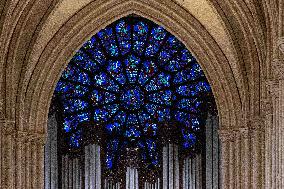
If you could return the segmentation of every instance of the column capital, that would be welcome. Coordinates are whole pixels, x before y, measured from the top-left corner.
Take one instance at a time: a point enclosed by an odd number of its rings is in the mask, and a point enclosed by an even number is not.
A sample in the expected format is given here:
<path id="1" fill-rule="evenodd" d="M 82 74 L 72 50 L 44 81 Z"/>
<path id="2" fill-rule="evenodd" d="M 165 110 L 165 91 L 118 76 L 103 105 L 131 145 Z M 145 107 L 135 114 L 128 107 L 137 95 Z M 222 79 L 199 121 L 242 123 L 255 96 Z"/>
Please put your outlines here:
<path id="1" fill-rule="evenodd" d="M 217 132 L 219 133 L 219 137 L 221 141 L 222 142 L 227 142 L 234 141 L 236 137 L 236 131 L 232 129 L 221 129 Z"/>
<path id="2" fill-rule="evenodd" d="M 272 74 L 271 78 L 268 78 L 268 82 L 270 79 L 270 81 L 274 81 L 278 83 L 280 80 L 284 80 L 284 60 L 279 59 L 275 58 L 277 59 L 273 59 L 271 63 L 271 74 Z"/>
<path id="3" fill-rule="evenodd" d="M 262 101 L 263 105 L 262 107 L 262 111 L 261 111 L 263 116 L 270 115 L 274 114 L 273 113 L 273 107 L 272 103 L 270 99 L 267 99 Z"/>
<path id="4" fill-rule="evenodd" d="M 249 127 L 250 131 L 257 131 L 264 132 L 265 128 L 265 119 L 261 116 L 257 116 L 253 118 L 249 121 Z"/>
<path id="5" fill-rule="evenodd" d="M 243 139 L 248 139 L 250 135 L 250 129 L 248 127 L 244 127 L 242 128 L 241 128 L 238 130 L 240 135 Z"/>
<path id="6" fill-rule="evenodd" d="M 1 132 L 4 136 L 11 135 L 15 135 L 16 129 L 15 125 L 15 121 L 14 120 L 0 119 L 0 126 Z"/>
<path id="7" fill-rule="evenodd" d="M 271 78 L 269 79 L 267 79 L 265 83 L 268 91 L 269 91 L 272 96 L 277 98 L 279 95 L 278 96 L 279 88 L 279 80 L 278 80 Z"/>
<path id="8" fill-rule="evenodd" d="M 284 36 L 283 36 L 279 38 L 277 44 L 277 46 L 282 53 L 284 54 Z"/>
<path id="9" fill-rule="evenodd" d="M 39 144 L 43 146 L 45 142 L 45 135 L 40 133 L 33 133 L 26 131 L 17 131 L 16 136 L 16 140 L 19 142 L 26 143 L 30 142 L 34 142 Z"/>

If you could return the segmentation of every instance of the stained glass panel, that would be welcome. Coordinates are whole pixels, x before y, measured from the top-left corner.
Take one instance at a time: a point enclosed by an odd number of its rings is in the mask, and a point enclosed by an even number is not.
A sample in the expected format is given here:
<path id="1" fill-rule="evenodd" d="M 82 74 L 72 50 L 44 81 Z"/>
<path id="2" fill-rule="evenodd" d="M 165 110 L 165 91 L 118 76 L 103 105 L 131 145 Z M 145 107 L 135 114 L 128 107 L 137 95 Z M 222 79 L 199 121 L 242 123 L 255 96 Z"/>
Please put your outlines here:
<path id="1" fill-rule="evenodd" d="M 193 149 L 195 145 L 200 139 L 198 134 L 204 126 L 204 122 L 201 118 L 207 111 L 206 106 L 208 102 L 204 97 L 213 94 L 201 68 L 192 54 L 177 38 L 168 32 L 162 27 L 148 20 L 138 17 L 125 17 L 106 27 L 92 37 L 77 51 L 65 70 L 55 89 L 57 95 L 63 104 L 63 129 L 68 135 L 69 147 L 79 148 L 81 138 L 78 125 L 83 122 L 99 123 L 97 127 L 101 126 L 106 138 L 105 153 L 105 161 L 107 169 L 114 169 L 121 154 L 129 147 L 136 147 L 141 149 L 141 157 L 148 167 L 156 167 L 160 166 L 158 143 L 160 126 L 166 122 L 179 124 L 180 146 L 184 149 Z"/>

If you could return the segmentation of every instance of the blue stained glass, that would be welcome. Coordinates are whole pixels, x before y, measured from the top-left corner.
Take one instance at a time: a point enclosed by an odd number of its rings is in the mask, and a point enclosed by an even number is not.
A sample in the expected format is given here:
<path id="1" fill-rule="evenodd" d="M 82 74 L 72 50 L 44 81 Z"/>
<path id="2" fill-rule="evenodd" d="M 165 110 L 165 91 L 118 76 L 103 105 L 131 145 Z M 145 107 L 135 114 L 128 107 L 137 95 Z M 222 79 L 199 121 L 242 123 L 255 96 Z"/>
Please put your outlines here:
<path id="1" fill-rule="evenodd" d="M 144 97 L 143 93 L 140 89 L 139 87 L 134 87 L 136 88 L 129 89 L 122 93 L 121 101 L 125 108 L 130 109 L 128 110 L 132 110 L 139 109 L 140 108 L 144 101 Z"/>
<path id="2" fill-rule="evenodd" d="M 63 81 L 59 81 L 55 89 L 56 92 L 59 93 L 65 97 L 83 97 L 86 93 L 88 90 L 88 88 L 83 86 L 72 84 L 74 83 L 68 83 Z"/>
<path id="3" fill-rule="evenodd" d="M 197 113 L 200 107 L 201 103 L 201 101 L 197 99 L 182 99 L 177 103 L 177 107 L 181 109 L 184 109 L 191 112 Z"/>
<path id="4" fill-rule="evenodd" d="M 191 115 L 190 119 L 189 119 L 186 121 L 184 123 L 186 127 L 194 131 L 199 131 L 200 129 L 200 123 L 199 118 L 194 116 L 195 115 Z"/>
<path id="5" fill-rule="evenodd" d="M 65 132 L 69 132 L 72 128 L 76 128 L 79 122 L 76 118 L 76 116 L 69 116 L 65 118 L 64 119 L 64 124 L 63 122 Z"/>
<path id="6" fill-rule="evenodd" d="M 99 122 L 102 121 L 107 121 L 111 116 L 117 112 L 119 108 L 117 104 L 109 104 L 111 105 L 107 105 L 103 108 L 95 108 L 93 115 L 94 113 L 94 120 Z"/>
<path id="7" fill-rule="evenodd" d="M 87 84 L 89 85 L 91 83 L 88 74 L 81 71 L 77 68 L 71 65 L 68 65 L 68 66 L 64 71 L 62 75 L 62 78 L 65 79 L 72 81 L 73 81 L 83 84 Z"/>
<path id="8" fill-rule="evenodd" d="M 144 22 L 141 21 L 135 24 L 134 23 L 133 40 L 133 49 L 137 54 L 142 55 L 143 53 L 144 48 L 147 38 L 147 34 L 149 29 L 147 24 Z"/>
<path id="9" fill-rule="evenodd" d="M 134 114 L 129 114 L 128 117 L 127 124 L 130 125 L 138 125 L 138 119 L 136 115 Z"/>
<path id="10" fill-rule="evenodd" d="M 183 96 L 193 96 L 197 95 L 198 91 L 196 90 L 195 85 L 181 85 L 183 86 L 179 86 L 176 90 L 177 93 Z"/>
<path id="11" fill-rule="evenodd" d="M 201 68 L 193 56 L 179 40 L 168 32 L 164 28 L 142 18 L 131 18 L 121 19 L 102 30 L 88 40 L 76 53 L 68 65 L 56 87 L 55 91 L 64 104 L 63 119 L 64 132 L 68 133 L 67 140 L 71 149 L 80 147 L 81 134 L 78 125 L 83 122 L 103 123 L 108 139 L 105 148 L 105 162 L 108 169 L 116 168 L 118 160 L 126 148 L 135 146 L 141 149 L 141 157 L 147 168 L 151 168 L 160 166 L 157 144 L 158 125 L 165 121 L 177 121 L 180 126 L 179 132 L 183 138 L 181 145 L 185 149 L 192 149 L 199 139 L 197 134 L 205 124 L 200 116 L 207 110 L 203 110 L 207 102 L 201 98 L 213 93 Z"/>
<path id="12" fill-rule="evenodd" d="M 165 70 L 172 72 L 178 71 L 184 68 L 186 68 L 184 67 L 188 65 L 182 63 L 185 63 L 179 59 L 181 58 L 177 57 L 169 61 L 168 62 L 165 66 Z"/>
<path id="13" fill-rule="evenodd" d="M 111 133 L 115 130 L 117 130 L 121 127 L 121 123 L 117 122 L 113 122 L 108 124 L 107 123 L 106 128 L 109 133 Z"/>
<path id="14" fill-rule="evenodd" d="M 132 83 L 136 82 L 136 80 L 138 73 L 139 66 L 140 62 L 140 58 L 135 57 L 137 56 L 131 55 L 125 60 L 126 72 L 127 76 L 130 83 Z"/>
<path id="15" fill-rule="evenodd" d="M 143 131 L 144 131 L 144 133 L 150 136 L 156 136 L 157 134 L 157 130 L 158 128 L 156 123 L 146 122 L 148 123 L 145 123 Z"/>
<path id="16" fill-rule="evenodd" d="M 180 122 L 184 123 L 191 118 L 190 114 L 189 114 L 185 112 L 179 111 L 175 111 L 174 116 L 175 114 L 175 119 Z"/>
<path id="17" fill-rule="evenodd" d="M 189 133 L 184 130 L 182 130 L 182 132 L 184 140 L 183 147 L 186 149 L 191 148 L 196 142 L 197 138 L 193 133 Z"/>
<path id="18" fill-rule="evenodd" d="M 105 65 L 106 61 L 106 58 L 101 47 L 100 47 L 99 43 L 96 39 L 94 35 L 90 40 L 87 41 L 79 51 L 80 52 L 82 52 L 84 49 L 95 62 L 100 64 L 101 65 Z M 79 58 L 81 58 L 80 56 Z"/>
<path id="19" fill-rule="evenodd" d="M 146 81 L 150 79 L 157 71 L 158 69 L 156 65 L 153 61 L 147 60 L 144 62 L 143 62 L 141 70 L 138 81 L 141 85 L 144 85 Z"/>
<path id="20" fill-rule="evenodd" d="M 126 121 L 126 113 L 123 111 L 119 111 L 118 114 L 115 115 L 114 120 L 122 124 L 124 124 Z"/>
<path id="21" fill-rule="evenodd" d="M 113 167 L 114 153 L 113 155 L 107 154 L 106 160 L 106 164 L 108 169 L 112 169 Z"/>
<path id="22" fill-rule="evenodd" d="M 115 158 L 115 154 L 117 154 L 119 144 L 119 140 L 118 139 L 114 139 L 110 141 L 107 144 L 107 148 L 108 150 L 106 156 L 106 164 L 108 169 L 112 169 L 114 165 L 113 165 Z"/>
<path id="23" fill-rule="evenodd" d="M 166 31 L 163 27 L 159 26 L 158 27 L 154 27 L 151 32 L 148 43 L 145 54 L 147 56 L 152 56 L 156 54 L 154 53 L 157 53 L 163 41 L 163 40 L 166 36 Z"/>
<path id="24" fill-rule="evenodd" d="M 94 76 L 94 80 L 95 84 L 94 82 L 95 85 L 104 89 L 109 90 L 115 92 L 119 92 L 119 86 L 105 73 L 101 73 L 99 74 Z"/>
<path id="25" fill-rule="evenodd" d="M 192 64 L 192 65 L 190 69 L 190 73 L 191 75 L 196 77 L 197 78 L 204 77 L 204 74 L 199 64 L 196 63 Z"/>
<path id="26" fill-rule="evenodd" d="M 122 55 L 124 55 L 130 51 L 131 45 L 131 36 L 130 25 L 123 20 L 116 25 L 116 29 L 117 37 L 120 49 Z"/>
<path id="27" fill-rule="evenodd" d="M 90 114 L 88 113 L 81 113 L 79 114 L 70 116 L 66 116 L 64 119 L 63 126 L 64 124 L 64 131 L 66 132 L 70 132 L 71 128 L 76 129 L 77 125 L 82 122 L 89 121 L 90 119 Z"/>
<path id="28" fill-rule="evenodd" d="M 163 121 L 170 120 L 170 109 L 168 108 L 164 108 L 160 106 L 153 104 L 146 104 L 146 107 L 149 113 L 159 121 Z"/>
<path id="29" fill-rule="evenodd" d="M 177 38 L 171 35 L 170 35 L 163 46 L 161 52 L 160 52 L 158 57 L 159 61 L 160 62 L 164 65 L 165 64 L 171 59 L 172 59 L 179 50 L 183 45 L 177 39 Z"/>
<path id="30" fill-rule="evenodd" d="M 109 116 L 111 116 L 117 112 L 119 108 L 118 104 L 109 104 L 111 105 L 106 105 L 105 107 L 108 111 Z"/>
<path id="31" fill-rule="evenodd" d="M 169 106 L 172 104 L 172 98 L 171 100 L 172 95 L 172 91 L 170 90 L 166 90 L 164 91 L 160 91 L 156 93 L 152 94 L 150 94 L 148 98 L 151 100 L 149 101 L 155 102 L 161 104 L 163 104 Z"/>
<path id="32" fill-rule="evenodd" d="M 78 119 L 79 122 L 89 121 L 90 119 L 90 113 L 79 113 L 81 114 L 77 114 L 77 118 L 75 119 Z"/>
<path id="33" fill-rule="evenodd" d="M 197 91 L 200 92 L 207 92 L 211 90 L 209 83 L 204 81 L 202 81 L 198 82 L 195 86 Z"/>
<path id="34" fill-rule="evenodd" d="M 164 73 L 160 73 L 160 74 L 157 75 L 159 76 L 154 77 L 145 87 L 147 91 L 153 91 L 158 90 L 164 87 L 169 87 L 170 85 L 170 80 L 171 76 L 168 74 Z"/>
<path id="35" fill-rule="evenodd" d="M 63 102 L 64 112 L 68 113 L 77 111 L 86 109 L 89 105 L 87 102 L 80 99 L 68 99 Z"/>
<path id="36" fill-rule="evenodd" d="M 101 40 L 102 45 L 104 46 L 109 55 L 114 56 L 118 56 L 118 48 L 116 44 L 115 35 L 112 28 L 110 27 L 108 27 L 98 32 L 98 36 Z"/>
<path id="37" fill-rule="evenodd" d="M 129 139 L 133 141 L 135 140 L 139 137 L 141 136 L 141 130 L 140 132 L 137 128 L 137 125 L 129 125 L 131 126 L 127 127 L 125 135 L 127 136 L 125 137 L 131 138 Z"/>
<path id="38" fill-rule="evenodd" d="M 112 102 L 116 100 L 116 95 L 112 93 L 104 91 L 94 90 L 93 91 L 90 95 L 90 99 L 93 105 L 96 105 L 94 106 L 101 104 L 110 104 L 108 103 Z"/>
<path id="39" fill-rule="evenodd" d="M 187 64 L 191 63 L 192 64 L 196 62 L 196 60 L 193 56 L 189 51 L 188 49 L 184 48 L 185 49 L 181 50 L 181 58 L 180 58 L 183 63 L 181 64 Z"/>
<path id="40" fill-rule="evenodd" d="M 96 110 L 95 108 L 93 115 L 94 113 L 94 120 L 98 122 L 102 121 L 106 121 L 109 116 L 108 111 L 105 109 L 101 109 L 97 108 Z"/>
<path id="41" fill-rule="evenodd" d="M 190 81 L 196 80 L 196 79 L 200 78 L 201 75 L 199 74 L 196 75 L 195 72 L 191 72 L 193 71 L 186 69 L 184 70 L 183 70 L 177 73 L 174 79 L 174 84 L 179 84 L 184 83 Z"/>
<path id="42" fill-rule="evenodd" d="M 83 46 L 75 55 L 76 56 L 79 52 L 79 55 L 83 52 L 81 51 L 86 51 L 90 57 L 94 60 L 94 62 L 99 64 L 101 65 L 105 65 L 107 59 L 103 52 L 102 48 L 100 47 L 99 43 L 95 37 L 94 35 L 90 40 L 86 42 Z M 79 56 L 79 58 L 80 59 L 76 61 L 82 61 L 83 56 Z M 95 68 L 90 68 L 93 69 L 98 69 L 98 67 L 93 67 Z"/>
<path id="43" fill-rule="evenodd" d="M 126 81 L 125 74 L 124 76 L 123 70 L 123 66 L 121 62 L 117 60 L 117 61 L 110 60 L 107 69 L 112 76 L 121 84 L 124 84 Z"/>
<path id="44" fill-rule="evenodd" d="M 144 125 L 146 125 L 144 124 L 152 121 L 151 119 L 151 116 L 146 112 L 144 110 L 140 110 L 138 116 L 139 114 L 139 119 L 143 126 Z"/>
<path id="45" fill-rule="evenodd" d="M 79 148 L 80 146 L 80 142 L 82 139 L 81 132 L 80 130 L 78 131 L 77 132 L 72 134 L 70 137 L 70 143 L 69 141 L 70 147 L 75 148 Z"/>
<path id="46" fill-rule="evenodd" d="M 79 67 L 89 71 L 92 72 L 97 72 L 99 69 L 100 68 L 96 61 L 90 59 L 90 57 L 80 50 L 74 55 L 74 56 L 71 61 L 73 63 Z"/>

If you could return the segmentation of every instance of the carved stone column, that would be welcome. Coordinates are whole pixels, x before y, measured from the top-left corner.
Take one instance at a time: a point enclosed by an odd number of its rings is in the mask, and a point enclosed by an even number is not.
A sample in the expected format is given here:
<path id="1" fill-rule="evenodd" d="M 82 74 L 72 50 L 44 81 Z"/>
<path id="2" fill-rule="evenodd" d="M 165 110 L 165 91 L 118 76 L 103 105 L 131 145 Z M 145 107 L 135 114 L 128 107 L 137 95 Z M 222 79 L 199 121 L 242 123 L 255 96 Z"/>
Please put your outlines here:
<path id="1" fill-rule="evenodd" d="M 15 153 L 16 165 L 17 169 L 15 174 L 17 178 L 15 184 L 17 188 L 44 188 L 44 135 L 35 133 L 30 134 L 29 132 L 18 131 L 15 138 Z"/>
<path id="2" fill-rule="evenodd" d="M 272 149 L 272 128 L 273 122 L 272 124 L 273 116 L 273 112 L 272 105 L 270 101 L 266 101 L 264 107 L 265 107 L 264 111 L 265 133 L 265 180 L 264 178 L 265 183 L 265 187 L 266 189 L 270 189 L 272 186 L 272 178 L 273 180 L 272 173 L 272 153 L 271 155 Z"/>
<path id="3" fill-rule="evenodd" d="M 1 183 L 1 188 L 5 189 L 7 188 L 12 189 L 16 187 L 15 183 L 16 181 L 16 177 L 15 172 L 16 174 L 15 159 L 15 134 L 16 136 L 15 129 L 15 125 L 14 121 L 4 120 L 0 120 L 0 136 L 1 144 L 0 148 L 1 152 L 0 154 L 1 160 L 1 167 L 0 165 L 1 173 L 0 177 Z"/>
<path id="4" fill-rule="evenodd" d="M 236 167 L 235 162 L 234 146 L 235 132 L 232 130 L 219 130 L 219 135 L 221 143 L 221 160 L 220 158 L 221 164 L 221 171 L 222 169 L 221 178 L 221 187 L 225 189 L 225 188 L 228 189 L 234 188 L 234 183 L 235 179 L 234 175 L 235 165 Z"/>
<path id="5" fill-rule="evenodd" d="M 239 150 L 241 160 L 240 163 L 241 163 L 240 170 L 241 188 L 249 188 L 250 186 L 251 181 L 250 172 L 251 168 L 250 151 L 250 132 L 249 128 L 241 128 L 237 134 L 239 136 L 240 148 L 240 152 Z"/>
<path id="6" fill-rule="evenodd" d="M 267 80 L 266 85 L 267 83 L 267 88 L 269 92 L 268 98 L 268 102 L 270 101 L 272 108 L 271 114 L 265 114 L 266 121 L 265 119 L 266 127 L 266 132 L 267 132 L 265 140 L 269 140 L 271 144 L 267 144 L 266 150 L 270 150 L 269 151 L 265 167 L 265 173 L 266 177 L 265 178 L 266 188 L 283 188 L 284 176 L 284 150 L 283 152 L 284 141 L 283 137 L 284 131 L 284 99 L 284 64 L 283 66 L 284 61 L 279 61 L 281 60 L 277 59 L 272 62 L 272 73 L 273 77 Z"/>
<path id="7" fill-rule="evenodd" d="M 265 128 L 263 119 L 261 117 L 257 117 L 253 119 L 252 118 L 250 125 L 251 145 L 251 156 L 252 174 L 251 172 L 252 179 L 252 183 L 251 188 L 260 189 L 264 187 L 264 169 L 263 165 L 264 147 L 264 139 L 265 141 L 264 134 L 264 128 Z"/>

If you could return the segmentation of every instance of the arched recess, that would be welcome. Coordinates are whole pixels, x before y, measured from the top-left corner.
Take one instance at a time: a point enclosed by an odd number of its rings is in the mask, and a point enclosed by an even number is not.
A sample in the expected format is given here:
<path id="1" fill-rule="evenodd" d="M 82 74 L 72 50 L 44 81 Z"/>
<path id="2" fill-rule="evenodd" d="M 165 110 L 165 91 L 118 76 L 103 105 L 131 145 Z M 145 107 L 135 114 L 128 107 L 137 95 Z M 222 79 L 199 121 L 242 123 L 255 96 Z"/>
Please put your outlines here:
<path id="1" fill-rule="evenodd" d="M 220 48 L 203 26 L 190 14 L 180 6 L 172 1 L 166 3 L 162 1 L 139 1 L 125 0 L 120 2 L 108 1 L 106 2 L 98 1 L 90 3 L 78 12 L 70 19 L 63 26 L 50 41 L 41 55 L 39 60 L 31 68 L 28 72 L 32 73 L 31 77 L 26 79 L 26 83 L 23 84 L 24 88 L 22 88 L 20 96 L 25 98 L 23 103 L 19 109 L 26 110 L 18 115 L 27 117 L 30 129 L 39 132 L 44 132 L 50 103 L 54 88 L 63 70 L 74 52 L 92 35 L 110 23 L 122 17 L 133 13 L 151 20 L 163 26 L 182 41 L 192 53 L 196 56 L 202 67 L 212 87 L 219 113 L 220 122 L 222 128 L 237 128 L 242 117 L 240 98 L 234 77 L 228 61 Z"/>
<path id="2" fill-rule="evenodd" d="M 219 116 L 221 129 L 236 129 L 243 126 L 242 119 L 242 105 L 236 78 L 235 78 L 231 68 L 230 63 L 222 49 L 202 24 L 192 15 L 180 5 L 173 1 L 153 0 L 144 1 L 140 0 L 125 0 L 115 1 L 111 0 L 107 1 L 100 0 L 86 3 L 84 7 L 78 11 L 66 22 L 62 26 L 51 38 L 38 58 L 32 55 L 37 49 L 30 49 L 31 53 L 30 57 L 26 61 L 25 68 L 18 91 L 18 97 L 16 107 L 16 128 L 24 128 L 30 133 L 37 133 L 44 134 L 46 129 L 48 113 L 52 95 L 59 77 L 76 50 L 91 36 L 112 22 L 120 18 L 130 14 L 136 14 L 151 20 L 164 27 L 183 42 L 190 51 L 194 54 L 205 73 L 213 91 L 217 105 Z M 45 36 L 45 33 L 40 34 Z M 226 180 L 232 180 L 227 178 Z"/>

